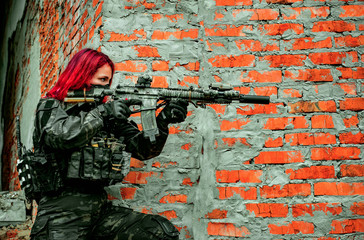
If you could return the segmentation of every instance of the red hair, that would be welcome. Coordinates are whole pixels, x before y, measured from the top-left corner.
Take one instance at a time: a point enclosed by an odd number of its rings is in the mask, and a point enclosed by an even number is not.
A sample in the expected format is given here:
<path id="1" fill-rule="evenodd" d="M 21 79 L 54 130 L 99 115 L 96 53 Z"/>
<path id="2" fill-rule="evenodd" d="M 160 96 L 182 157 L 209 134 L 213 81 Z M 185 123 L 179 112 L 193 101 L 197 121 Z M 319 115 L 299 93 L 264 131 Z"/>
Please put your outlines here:
<path id="1" fill-rule="evenodd" d="M 89 82 L 92 78 L 99 68 L 107 64 L 111 67 L 113 75 L 114 71 L 114 64 L 107 55 L 92 49 L 83 49 L 74 55 L 68 64 L 66 68 L 60 76 L 57 82 L 53 88 L 46 94 L 47 97 L 54 98 L 63 101 L 66 96 L 69 90 L 75 90 L 90 87 Z M 110 85 L 112 78 L 111 76 Z"/>

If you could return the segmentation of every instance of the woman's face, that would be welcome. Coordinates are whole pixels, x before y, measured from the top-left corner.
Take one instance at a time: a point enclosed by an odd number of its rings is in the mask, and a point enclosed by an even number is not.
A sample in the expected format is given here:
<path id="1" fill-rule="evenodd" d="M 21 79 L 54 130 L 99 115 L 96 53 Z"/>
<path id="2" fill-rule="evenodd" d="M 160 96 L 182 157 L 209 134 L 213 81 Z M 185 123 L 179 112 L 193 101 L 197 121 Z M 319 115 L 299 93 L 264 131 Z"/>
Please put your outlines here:
<path id="1" fill-rule="evenodd" d="M 104 65 L 98 69 L 92 78 L 89 82 L 90 85 L 103 85 L 101 86 L 107 85 L 109 84 L 112 77 L 112 70 L 109 64 L 106 64 Z"/>

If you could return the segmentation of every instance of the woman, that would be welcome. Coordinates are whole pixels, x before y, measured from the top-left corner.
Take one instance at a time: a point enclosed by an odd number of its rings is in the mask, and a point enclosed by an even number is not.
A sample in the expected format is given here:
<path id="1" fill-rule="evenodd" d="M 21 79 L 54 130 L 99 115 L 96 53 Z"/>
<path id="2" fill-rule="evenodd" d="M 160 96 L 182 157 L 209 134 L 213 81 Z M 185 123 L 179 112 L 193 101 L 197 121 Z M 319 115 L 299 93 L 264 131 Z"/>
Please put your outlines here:
<path id="1" fill-rule="evenodd" d="M 107 88 L 111 83 L 114 71 L 114 64 L 105 54 L 91 49 L 84 49 L 76 54 L 71 60 L 56 84 L 39 103 L 37 109 L 33 139 L 36 156 L 45 156 L 45 160 L 40 160 L 35 171 L 35 179 L 39 179 L 38 215 L 31 231 L 31 239 L 139 239 L 178 239 L 178 230 L 166 219 L 158 215 L 149 215 L 136 212 L 128 208 L 111 206 L 107 199 L 104 187 L 114 180 L 121 180 L 126 175 L 130 156 L 143 160 L 158 156 L 162 150 L 168 135 L 168 124 L 184 121 L 187 111 L 187 102 L 181 100 L 169 102 L 157 117 L 157 123 L 160 133 L 155 143 L 151 143 L 138 129 L 135 123 L 128 120 L 130 113 L 129 106 L 142 103 L 138 100 L 117 100 L 109 102 L 101 101 L 94 103 L 83 103 L 71 104 L 63 101 L 70 90 L 80 90 L 87 91 L 97 87 Z"/>

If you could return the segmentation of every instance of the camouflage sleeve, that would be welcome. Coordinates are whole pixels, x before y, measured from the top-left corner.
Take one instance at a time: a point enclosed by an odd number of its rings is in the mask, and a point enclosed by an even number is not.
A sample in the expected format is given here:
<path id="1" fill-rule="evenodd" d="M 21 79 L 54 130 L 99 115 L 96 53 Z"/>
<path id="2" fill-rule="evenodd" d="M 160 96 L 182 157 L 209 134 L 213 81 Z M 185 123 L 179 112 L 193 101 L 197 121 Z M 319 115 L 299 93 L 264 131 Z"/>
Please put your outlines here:
<path id="1" fill-rule="evenodd" d="M 140 131 L 135 123 L 131 121 L 127 122 L 120 122 L 115 124 L 115 132 L 119 137 L 122 136 L 126 145 L 126 151 L 132 153 L 132 157 L 136 158 L 140 160 L 147 160 L 154 157 L 158 156 L 162 151 L 168 136 L 168 127 L 157 122 L 159 130 L 159 134 L 156 138 L 156 143 L 151 143 L 148 138 L 144 138 L 143 132 Z"/>
<path id="2" fill-rule="evenodd" d="M 88 143 L 93 136 L 103 127 L 103 120 L 98 110 L 94 109 L 89 112 L 82 112 L 77 116 L 72 116 L 68 115 L 61 105 L 59 101 L 55 99 L 42 99 L 38 105 L 35 123 L 35 127 L 39 137 L 37 141 L 44 143 L 47 148 L 63 150 L 81 147 Z"/>

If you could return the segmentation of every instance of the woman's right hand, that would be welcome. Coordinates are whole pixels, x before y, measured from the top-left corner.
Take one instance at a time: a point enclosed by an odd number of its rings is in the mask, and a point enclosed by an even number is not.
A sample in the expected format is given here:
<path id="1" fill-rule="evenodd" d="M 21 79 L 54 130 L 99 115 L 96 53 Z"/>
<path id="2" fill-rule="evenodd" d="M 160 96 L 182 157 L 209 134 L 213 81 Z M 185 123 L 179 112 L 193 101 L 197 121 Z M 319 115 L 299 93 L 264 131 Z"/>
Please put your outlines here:
<path id="1" fill-rule="evenodd" d="M 128 108 L 132 105 L 141 105 L 143 101 L 136 99 L 130 99 L 128 100 L 115 100 L 111 102 L 100 105 L 99 108 L 101 115 L 108 120 L 115 119 L 123 120 L 127 120 L 130 116 L 132 111 Z"/>

